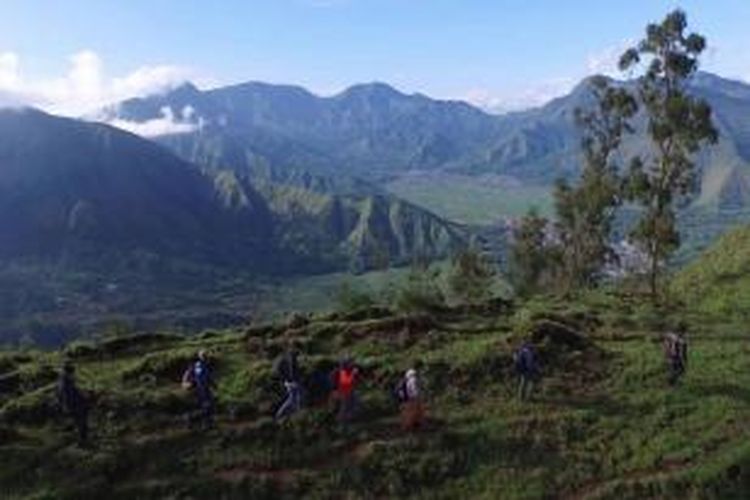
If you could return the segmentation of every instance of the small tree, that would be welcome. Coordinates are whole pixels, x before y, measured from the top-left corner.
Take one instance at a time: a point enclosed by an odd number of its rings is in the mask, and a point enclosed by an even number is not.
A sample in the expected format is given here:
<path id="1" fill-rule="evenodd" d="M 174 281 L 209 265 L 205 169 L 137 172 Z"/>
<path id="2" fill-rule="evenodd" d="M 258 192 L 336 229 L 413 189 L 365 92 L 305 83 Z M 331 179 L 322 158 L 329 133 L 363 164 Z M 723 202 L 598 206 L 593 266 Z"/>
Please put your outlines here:
<path id="1" fill-rule="evenodd" d="M 554 273 L 557 266 L 558 248 L 549 242 L 549 223 L 547 219 L 540 216 L 536 210 L 532 209 L 522 219 L 519 225 L 513 232 L 513 239 L 510 249 L 510 277 L 516 293 L 523 295 L 531 294 L 539 290 L 546 280 Z"/>
<path id="2" fill-rule="evenodd" d="M 648 157 L 633 159 L 628 178 L 628 198 L 643 207 L 643 212 L 631 235 L 649 258 L 649 285 L 653 299 L 658 297 L 658 278 L 663 264 L 680 245 L 680 236 L 676 227 L 675 204 L 680 201 L 686 201 L 698 188 L 696 169 L 692 157 L 705 143 L 715 143 L 719 137 L 711 117 L 711 108 L 705 101 L 694 98 L 687 93 L 685 84 L 697 70 L 700 56 L 706 46 L 706 38 L 696 33 L 686 34 L 687 16 L 682 10 L 674 10 L 659 24 L 648 24 L 646 36 L 637 46 L 626 51 L 620 59 L 620 69 L 624 71 L 639 66 L 642 61 L 647 64 L 644 75 L 637 82 L 638 97 L 645 107 L 652 152 Z"/>
<path id="3" fill-rule="evenodd" d="M 491 288 L 496 275 L 496 270 L 492 263 L 476 249 L 471 247 L 461 251 L 454 256 L 451 270 L 448 280 L 448 285 L 451 292 L 463 302 L 471 304 L 477 303 L 487 299 L 491 293 Z"/>
<path id="4" fill-rule="evenodd" d="M 356 286 L 350 280 L 345 280 L 340 283 L 336 297 L 339 310 L 343 312 L 349 312 L 374 306 L 376 302 L 372 295 L 365 290 Z"/>
<path id="5" fill-rule="evenodd" d="M 564 286 L 568 289 L 595 285 L 602 268 L 613 255 L 610 245 L 610 236 L 616 209 L 621 204 L 619 170 L 616 155 L 624 134 L 633 131 L 628 121 L 637 111 L 637 101 L 624 89 L 611 86 L 605 77 L 597 76 L 590 79 L 590 87 L 597 106 L 591 111 L 576 110 L 576 121 L 582 132 L 582 146 L 584 166 L 578 185 L 572 186 L 565 180 L 558 181 L 554 194 L 557 219 L 557 229 L 561 243 L 560 253 Z"/>
<path id="6" fill-rule="evenodd" d="M 396 291 L 395 296 L 395 305 L 398 310 L 409 312 L 429 312 L 441 309 L 445 304 L 445 297 L 439 285 L 438 280 L 440 273 L 439 269 L 431 269 L 428 261 L 421 259 L 415 259 L 408 276 Z"/>

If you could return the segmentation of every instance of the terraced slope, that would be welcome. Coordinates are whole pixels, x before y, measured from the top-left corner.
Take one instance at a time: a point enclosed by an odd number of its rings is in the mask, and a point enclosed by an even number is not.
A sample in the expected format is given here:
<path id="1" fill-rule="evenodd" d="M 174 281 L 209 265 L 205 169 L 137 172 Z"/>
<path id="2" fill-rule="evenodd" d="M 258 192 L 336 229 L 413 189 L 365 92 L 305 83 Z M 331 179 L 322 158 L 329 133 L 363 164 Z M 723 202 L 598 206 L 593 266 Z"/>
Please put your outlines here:
<path id="1" fill-rule="evenodd" d="M 412 497 L 435 498 L 742 498 L 750 492 L 750 405 L 747 336 L 738 336 L 732 324 L 703 324 L 696 317 L 684 316 L 692 327 L 690 372 L 679 389 L 669 389 L 665 383 L 657 333 L 676 316 L 653 310 L 634 300 L 598 295 L 574 304 L 535 302 L 514 310 L 496 305 L 473 311 L 454 310 L 432 315 L 393 316 L 386 311 L 328 317 L 187 339 L 166 335 L 128 337 L 91 345 L 71 346 L 66 352 L 79 366 L 82 383 L 95 393 L 95 448 L 79 450 L 49 404 L 55 372 L 64 353 L 5 353 L 0 359 L 0 489 L 5 497 L 77 498 L 107 494 L 109 498 L 327 498 Z M 351 352 L 363 366 L 362 410 L 350 428 L 338 427 L 325 403 L 308 409 L 281 426 L 268 418 L 279 395 L 271 376 L 272 360 L 289 338 L 302 343 L 307 370 L 330 368 L 340 353 Z M 180 372 L 199 347 L 209 348 L 217 370 L 221 408 L 218 429 L 203 433 L 188 429 L 184 419 L 192 400 L 179 387 Z M 414 434 L 402 433 L 389 391 L 398 374 L 415 358 L 424 359 L 430 421 L 427 428 Z M 524 405 L 515 400 L 510 355 L 521 331 L 531 332 L 544 361 L 544 378 L 533 401 Z"/>

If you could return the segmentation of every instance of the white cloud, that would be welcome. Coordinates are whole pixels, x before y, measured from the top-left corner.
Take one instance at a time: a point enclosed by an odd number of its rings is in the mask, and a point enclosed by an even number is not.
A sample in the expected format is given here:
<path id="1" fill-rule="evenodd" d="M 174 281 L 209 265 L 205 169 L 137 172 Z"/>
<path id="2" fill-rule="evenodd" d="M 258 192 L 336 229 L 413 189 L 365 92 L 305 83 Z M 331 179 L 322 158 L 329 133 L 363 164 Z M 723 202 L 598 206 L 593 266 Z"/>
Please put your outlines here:
<path id="1" fill-rule="evenodd" d="M 612 77 L 617 77 L 621 75 L 619 68 L 619 61 L 623 53 L 629 48 L 636 44 L 635 40 L 627 39 L 618 44 L 613 45 L 591 54 L 587 58 L 587 63 L 586 67 L 588 74 L 600 74 Z"/>
<path id="2" fill-rule="evenodd" d="M 482 88 L 471 89 L 460 98 L 489 112 L 496 113 L 503 113 L 522 110 L 541 106 L 554 99 L 565 95 L 570 92 L 579 80 L 575 78 L 556 78 L 541 83 L 520 88 L 505 89 L 498 92 L 494 92 L 488 89 Z"/>
<path id="3" fill-rule="evenodd" d="M 614 78 L 624 76 L 619 72 L 618 65 L 619 59 L 622 53 L 635 43 L 633 40 L 624 40 L 619 43 L 590 54 L 586 57 L 585 62 L 567 76 L 549 79 L 538 83 L 532 83 L 522 87 L 499 89 L 478 88 L 469 90 L 461 98 L 472 104 L 494 113 L 501 113 L 522 110 L 541 106 L 554 99 L 565 95 L 586 77 L 595 74 L 603 74 Z"/>
<path id="4" fill-rule="evenodd" d="M 101 58 L 94 51 L 86 50 L 72 55 L 69 59 L 69 67 L 65 74 L 57 77 L 36 79 L 27 77 L 23 72 L 21 56 L 12 52 L 0 53 L 0 105 L 7 102 L 16 105 L 20 104 L 37 107 L 53 113 L 71 116 L 81 116 L 122 100 L 134 97 L 161 92 L 196 77 L 195 72 L 187 68 L 169 65 L 149 66 L 139 68 L 127 75 L 111 78 L 106 73 Z"/>
<path id="5" fill-rule="evenodd" d="M 9 52 L 0 53 L 0 88 L 17 88 L 20 82 L 19 67 L 19 59 L 16 53 Z"/>
<path id="6" fill-rule="evenodd" d="M 154 137 L 168 135 L 189 133 L 200 129 L 203 125 L 203 119 L 195 117 L 195 109 L 191 106 L 185 106 L 181 111 L 179 115 L 175 115 L 174 111 L 169 107 L 163 107 L 160 113 L 161 117 L 143 122 L 137 122 L 118 119 L 114 119 L 107 122 L 109 124 L 116 127 L 144 137 Z"/>

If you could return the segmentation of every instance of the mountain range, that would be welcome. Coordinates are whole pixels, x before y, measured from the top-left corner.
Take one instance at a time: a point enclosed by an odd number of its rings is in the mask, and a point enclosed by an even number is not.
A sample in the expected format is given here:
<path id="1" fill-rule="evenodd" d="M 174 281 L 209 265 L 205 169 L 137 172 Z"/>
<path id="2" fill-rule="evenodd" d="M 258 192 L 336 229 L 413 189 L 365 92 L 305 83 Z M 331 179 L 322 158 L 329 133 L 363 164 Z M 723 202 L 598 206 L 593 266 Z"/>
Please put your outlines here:
<path id="1" fill-rule="evenodd" d="M 348 194 L 325 192 L 327 186 L 309 175 L 281 184 L 274 182 L 252 182 L 248 177 L 232 171 L 204 171 L 157 144 L 109 126 L 53 116 L 29 109 L 0 111 L 0 260 L 30 260 L 109 268 L 112 260 L 153 255 L 274 274 L 325 272 L 352 265 L 367 269 L 374 254 L 385 251 L 392 263 L 405 263 L 415 254 L 433 257 L 445 256 L 463 237 L 455 226 L 415 206 L 374 190 Z"/>
<path id="2" fill-rule="evenodd" d="M 523 201 L 526 185 L 544 191 L 560 176 L 574 176 L 579 168 L 579 139 L 573 112 L 591 102 L 585 80 L 568 95 L 532 110 L 496 116 L 462 102 L 433 100 L 423 95 L 406 95 L 382 83 L 358 85 L 332 97 L 320 97 L 298 87 L 250 83 L 207 91 L 187 83 L 166 93 L 122 102 L 86 119 L 61 118 L 31 109 L 0 109 L 0 327 L 21 333 L 27 321 L 66 321 L 69 325 L 104 314 L 184 310 L 185 305 L 214 314 L 218 282 L 233 311 L 245 310 L 254 299 L 232 300 L 237 293 L 254 295 L 259 280 L 342 271 L 361 271 L 412 262 L 416 258 L 445 258 L 477 236 L 486 247 L 502 253 L 505 228 L 472 227 L 450 221 L 435 203 L 430 210 L 390 192 L 395 180 L 415 178 L 440 181 L 445 197 L 467 179 Z M 684 220 L 690 257 L 732 225 L 750 218 L 750 86 L 701 72 L 691 83 L 694 92 L 710 101 L 722 137 L 719 145 L 701 154 L 702 191 Z M 154 124 L 171 133 L 145 138 L 121 129 L 152 130 Z M 631 151 L 643 151 L 647 142 L 636 133 L 625 145 Z M 473 203 L 470 190 L 460 198 L 460 203 Z"/>
<path id="3" fill-rule="evenodd" d="M 574 121 L 575 109 L 592 104 L 586 79 L 568 94 L 538 108 L 504 115 L 492 115 L 463 102 L 434 100 L 420 94 L 406 95 L 383 83 L 356 85 L 332 97 L 319 97 L 299 87 L 254 82 L 203 91 L 188 83 L 162 95 L 129 100 L 101 111 L 98 119 L 143 125 L 162 116 L 166 111 L 192 127 L 188 133 L 162 135 L 156 139 L 187 160 L 209 169 L 224 169 L 261 174 L 299 169 L 324 176 L 352 176 L 377 184 L 408 172 L 423 171 L 481 175 L 492 173 L 510 177 L 525 184 L 550 185 L 557 177 L 574 175 L 580 167 L 580 136 Z M 707 73 L 700 73 L 690 82 L 690 91 L 711 103 L 722 142 L 699 157 L 699 166 L 703 172 L 702 193 L 696 205 L 735 208 L 750 203 L 750 86 Z M 642 134 L 635 134 L 625 146 L 632 151 L 644 151 L 648 146 Z"/>

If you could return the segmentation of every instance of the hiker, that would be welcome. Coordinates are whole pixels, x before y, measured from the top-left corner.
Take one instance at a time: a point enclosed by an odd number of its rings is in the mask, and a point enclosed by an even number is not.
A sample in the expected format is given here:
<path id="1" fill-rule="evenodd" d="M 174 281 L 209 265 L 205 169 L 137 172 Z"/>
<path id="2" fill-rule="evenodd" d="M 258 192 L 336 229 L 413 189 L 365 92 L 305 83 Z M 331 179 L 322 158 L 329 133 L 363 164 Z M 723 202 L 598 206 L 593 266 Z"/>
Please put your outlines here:
<path id="1" fill-rule="evenodd" d="M 72 417 L 78 436 L 78 442 L 80 446 L 85 446 L 88 442 L 88 432 L 89 434 L 88 419 L 89 403 L 86 398 L 76 385 L 75 376 L 75 367 L 70 363 L 66 363 L 63 367 L 59 381 L 57 395 L 59 405 L 63 413 Z"/>
<path id="2" fill-rule="evenodd" d="M 359 370 L 350 358 L 346 358 L 341 361 L 339 366 L 334 372 L 332 378 L 332 383 L 335 388 L 334 396 L 338 404 L 338 408 L 337 417 L 340 422 L 345 423 L 351 420 L 357 408 L 357 397 L 355 389 L 358 382 Z"/>
<path id="3" fill-rule="evenodd" d="M 306 403 L 312 406 L 318 406 L 328 402 L 333 389 L 333 386 L 330 374 L 331 370 L 330 364 L 324 361 L 320 361 L 314 366 L 311 373 L 307 377 L 304 386 L 304 393 Z"/>
<path id="4" fill-rule="evenodd" d="M 298 362 L 299 351 L 296 346 L 287 350 L 277 361 L 275 367 L 276 374 L 283 384 L 286 394 L 284 400 L 278 409 L 275 416 L 276 420 L 278 421 L 297 412 L 302 406 L 301 374 Z"/>
<path id="5" fill-rule="evenodd" d="M 521 401 L 525 401 L 530 399 L 535 383 L 539 376 L 539 370 L 536 351 L 533 345 L 528 341 L 524 341 L 520 348 L 514 354 L 514 363 L 515 371 L 519 378 L 518 396 Z"/>
<path id="6" fill-rule="evenodd" d="M 208 356 L 206 350 L 199 350 L 196 361 L 189 366 L 183 376 L 183 386 L 187 389 L 193 390 L 196 396 L 198 405 L 198 415 L 200 419 L 202 429 L 208 429 L 214 427 L 214 419 L 215 403 L 213 393 L 214 386 L 215 386 L 208 360 Z"/>
<path id="7" fill-rule="evenodd" d="M 404 376 L 400 382 L 397 389 L 397 396 L 401 405 L 401 426 L 404 431 L 409 431 L 417 429 L 423 425 L 425 416 L 422 393 L 418 372 L 421 368 L 421 363 L 417 362 L 415 367 L 406 371 Z"/>
<path id="8" fill-rule="evenodd" d="M 675 332 L 671 332 L 666 335 L 664 340 L 663 347 L 666 361 L 668 368 L 668 382 L 672 386 L 677 384 L 686 371 L 688 350 L 685 334 L 687 329 L 684 324 L 679 324 Z"/>

